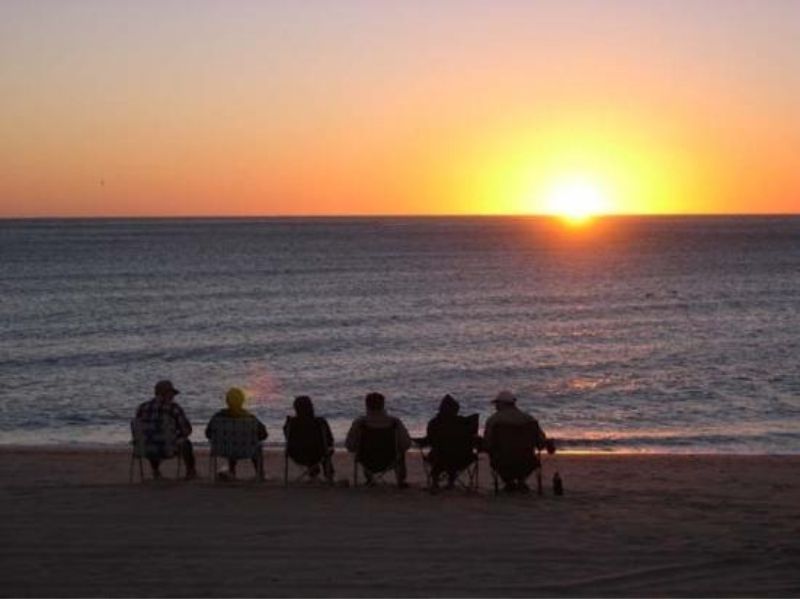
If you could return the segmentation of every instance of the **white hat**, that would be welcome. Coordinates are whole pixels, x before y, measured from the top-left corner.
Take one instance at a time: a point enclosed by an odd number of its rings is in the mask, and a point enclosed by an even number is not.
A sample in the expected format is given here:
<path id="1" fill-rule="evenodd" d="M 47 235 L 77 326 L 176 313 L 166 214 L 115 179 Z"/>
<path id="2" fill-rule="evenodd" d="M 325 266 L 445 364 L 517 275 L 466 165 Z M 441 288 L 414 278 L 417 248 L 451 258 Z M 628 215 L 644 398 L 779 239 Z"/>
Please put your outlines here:
<path id="1" fill-rule="evenodd" d="M 508 390 L 501 390 L 497 395 L 492 401 L 491 403 L 500 404 L 508 404 L 512 405 L 516 403 L 516 399 L 514 395 Z"/>

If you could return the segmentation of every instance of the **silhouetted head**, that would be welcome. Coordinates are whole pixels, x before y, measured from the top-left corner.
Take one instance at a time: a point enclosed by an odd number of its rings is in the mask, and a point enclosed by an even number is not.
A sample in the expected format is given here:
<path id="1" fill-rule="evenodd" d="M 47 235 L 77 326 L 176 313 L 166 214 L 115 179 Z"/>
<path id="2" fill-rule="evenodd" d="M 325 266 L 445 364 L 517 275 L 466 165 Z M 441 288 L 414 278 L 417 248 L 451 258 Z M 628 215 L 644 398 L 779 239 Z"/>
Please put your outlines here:
<path id="1" fill-rule="evenodd" d="M 230 409 L 234 411 L 238 411 L 242 410 L 246 397 L 244 392 L 241 388 L 232 387 L 227 392 L 225 398 L 227 404 Z"/>
<path id="2" fill-rule="evenodd" d="M 446 394 L 442 399 L 440 403 L 439 410 L 440 415 L 457 415 L 459 411 L 460 407 L 459 403 L 449 394 Z"/>
<path id="3" fill-rule="evenodd" d="M 493 403 L 498 411 L 509 408 L 515 406 L 516 402 L 516 398 L 511 392 L 507 390 L 503 390 L 498 393 L 491 403 Z"/>
<path id="4" fill-rule="evenodd" d="M 161 380 L 156 383 L 154 391 L 156 397 L 162 399 L 172 399 L 176 395 L 180 393 L 173 385 L 170 380 Z"/>
<path id="5" fill-rule="evenodd" d="M 298 396 L 294 399 L 293 406 L 297 417 L 302 418 L 314 418 L 315 414 L 312 400 L 309 396 L 301 395 L 303 396 Z"/>
<path id="6" fill-rule="evenodd" d="M 366 408 L 368 412 L 383 411 L 385 404 L 385 397 L 381 394 L 376 392 L 372 392 L 367 394 L 365 401 Z"/>

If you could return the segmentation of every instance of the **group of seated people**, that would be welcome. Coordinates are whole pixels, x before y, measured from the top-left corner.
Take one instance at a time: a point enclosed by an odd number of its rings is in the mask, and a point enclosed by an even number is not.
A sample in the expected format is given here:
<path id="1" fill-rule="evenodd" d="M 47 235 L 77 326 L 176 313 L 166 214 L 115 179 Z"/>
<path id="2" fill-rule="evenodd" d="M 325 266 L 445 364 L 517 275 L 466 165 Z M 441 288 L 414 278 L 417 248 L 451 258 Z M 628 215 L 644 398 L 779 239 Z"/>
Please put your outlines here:
<path id="1" fill-rule="evenodd" d="M 430 420 L 424 437 L 412 439 L 403 422 L 386 411 L 384 395 L 374 392 L 366 394 L 365 413 L 354 420 L 345 439 L 345 448 L 356 455 L 356 462 L 361 465 L 368 485 L 373 484 L 373 474 L 386 469 L 379 456 L 380 448 L 371 439 L 390 438 L 391 465 L 399 488 L 407 487 L 406 453 L 414 443 L 429 450 L 425 456 L 432 490 L 438 489 L 442 478 L 448 487 L 453 487 L 459 474 L 477 459 L 476 452 L 489 453 L 492 469 L 503 482 L 507 491 L 528 491 L 526 480 L 539 465 L 537 451 L 545 449 L 550 453 L 555 451 L 552 441 L 548 440 L 535 418 L 518 408 L 515 397 L 510 391 L 501 391 L 492 401 L 496 411 L 487 419 L 482 436 L 478 435 L 478 415 L 460 416 L 460 404 L 449 394 L 442 399 L 436 416 Z M 295 415 L 287 418 L 283 428 L 288 454 L 295 460 L 308 466 L 307 473 L 312 479 L 322 474 L 327 481 L 334 481 L 334 439 L 327 420 L 315 414 L 313 402 L 309 396 L 297 396 L 293 404 Z M 179 392 L 168 379 L 156 383 L 154 398 L 138 406 L 134 422 L 172 422 L 176 449 L 186 466 L 186 479 L 197 477 L 194 451 L 190 438 L 192 427 L 183 410 L 174 399 Z M 227 407 L 212 415 L 204 433 L 213 446 L 227 422 L 249 420 L 248 427 L 260 442 L 268 437 L 266 426 L 244 407 L 246 395 L 240 388 L 230 388 L 224 397 Z M 155 450 L 146 455 L 155 478 L 161 478 L 160 464 L 165 455 Z M 236 477 L 237 457 L 228 457 L 229 476 Z M 261 451 L 250 459 L 259 473 Z M 317 454 L 304 462 L 303 454 Z"/>

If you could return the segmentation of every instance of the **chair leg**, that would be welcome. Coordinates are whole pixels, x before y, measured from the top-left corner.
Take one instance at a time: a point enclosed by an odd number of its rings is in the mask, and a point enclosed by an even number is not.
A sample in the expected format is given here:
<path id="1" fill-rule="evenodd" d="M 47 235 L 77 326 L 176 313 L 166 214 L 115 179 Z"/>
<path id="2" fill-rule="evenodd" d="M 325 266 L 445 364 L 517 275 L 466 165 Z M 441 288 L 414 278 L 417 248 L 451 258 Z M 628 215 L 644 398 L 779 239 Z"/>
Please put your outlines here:
<path id="1" fill-rule="evenodd" d="M 289 459 L 288 454 L 286 451 L 284 454 L 284 487 L 288 489 L 289 479 Z"/>
<path id="2" fill-rule="evenodd" d="M 353 468 L 353 477 L 354 485 L 353 483 L 354 488 L 358 487 L 358 463 L 356 459 L 354 457 Z"/>
<path id="3" fill-rule="evenodd" d="M 426 483 L 428 490 L 432 489 L 432 484 L 433 484 L 431 471 L 430 470 L 430 465 L 423 450 L 421 448 L 419 452 L 423 468 L 423 471 L 425 475 L 426 479 Z"/>
<path id="4" fill-rule="evenodd" d="M 262 449 L 259 449 L 258 458 L 258 473 L 259 482 L 265 482 L 265 463 L 263 451 Z"/>
<path id="5" fill-rule="evenodd" d="M 333 468 L 332 464 L 328 463 L 325 467 L 325 471 L 324 476 L 327 484 L 331 486 L 335 486 L 335 477 Z"/>
<path id="6" fill-rule="evenodd" d="M 138 459 L 139 466 L 140 482 L 140 483 L 144 481 L 144 473 L 143 460 L 140 456 Z"/>
<path id="7" fill-rule="evenodd" d="M 477 473 L 476 466 L 473 464 L 472 466 L 468 467 L 466 471 L 467 477 L 465 488 L 467 492 L 474 492 L 476 489 L 476 481 Z"/>
<path id="8" fill-rule="evenodd" d="M 135 457 L 132 453 L 129 468 L 129 484 L 133 484 L 134 466 Z"/>
<path id="9" fill-rule="evenodd" d="M 541 496 L 543 494 L 543 490 L 542 477 L 541 469 L 540 467 L 537 471 L 536 475 L 537 479 L 537 494 Z"/>

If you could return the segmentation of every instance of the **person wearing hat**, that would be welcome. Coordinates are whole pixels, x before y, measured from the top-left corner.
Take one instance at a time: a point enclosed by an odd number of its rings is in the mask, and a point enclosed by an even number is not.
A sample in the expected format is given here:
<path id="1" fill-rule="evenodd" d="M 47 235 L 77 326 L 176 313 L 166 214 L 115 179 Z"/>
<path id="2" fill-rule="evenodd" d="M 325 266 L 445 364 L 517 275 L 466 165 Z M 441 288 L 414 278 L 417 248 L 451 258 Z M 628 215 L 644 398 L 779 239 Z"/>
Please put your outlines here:
<path id="1" fill-rule="evenodd" d="M 176 449 L 180 452 L 186 466 L 186 479 L 190 480 L 197 477 L 193 447 L 189 438 L 192 431 L 192 427 L 183 410 L 173 399 L 179 392 L 168 379 L 156 382 L 153 399 L 139 405 L 136 412 L 136 420 L 147 423 L 162 423 L 166 417 L 172 420 L 176 434 Z M 153 473 L 153 477 L 157 479 L 161 477 L 159 468 L 161 460 L 159 456 L 154 455 L 148 457 Z"/>
<path id="2" fill-rule="evenodd" d="M 206 428 L 205 433 L 206 438 L 210 440 L 216 435 L 217 429 L 225 419 L 253 419 L 257 424 L 256 428 L 259 441 L 265 440 L 268 435 L 265 425 L 254 415 L 243 407 L 246 399 L 245 393 L 241 388 L 233 387 L 226 392 L 225 399 L 228 408 L 220 410 L 213 415 Z M 236 474 L 237 460 L 229 457 L 228 463 L 230 473 L 234 478 Z M 253 457 L 252 460 L 256 472 L 259 472 L 259 462 L 258 457 Z"/>
<path id="3" fill-rule="evenodd" d="M 509 390 L 502 390 L 492 401 L 496 410 L 487 420 L 485 424 L 483 439 L 483 449 L 492 456 L 499 443 L 497 429 L 511 426 L 529 426 L 534 446 L 539 449 L 549 448 L 549 444 L 545 434 L 534 417 L 518 408 L 516 404 L 516 398 Z M 527 490 L 526 479 L 538 465 L 536 457 L 531 451 L 530 455 L 519 456 L 519 460 L 511 464 L 499 463 L 493 463 L 494 468 L 503 480 L 507 491 Z"/>

